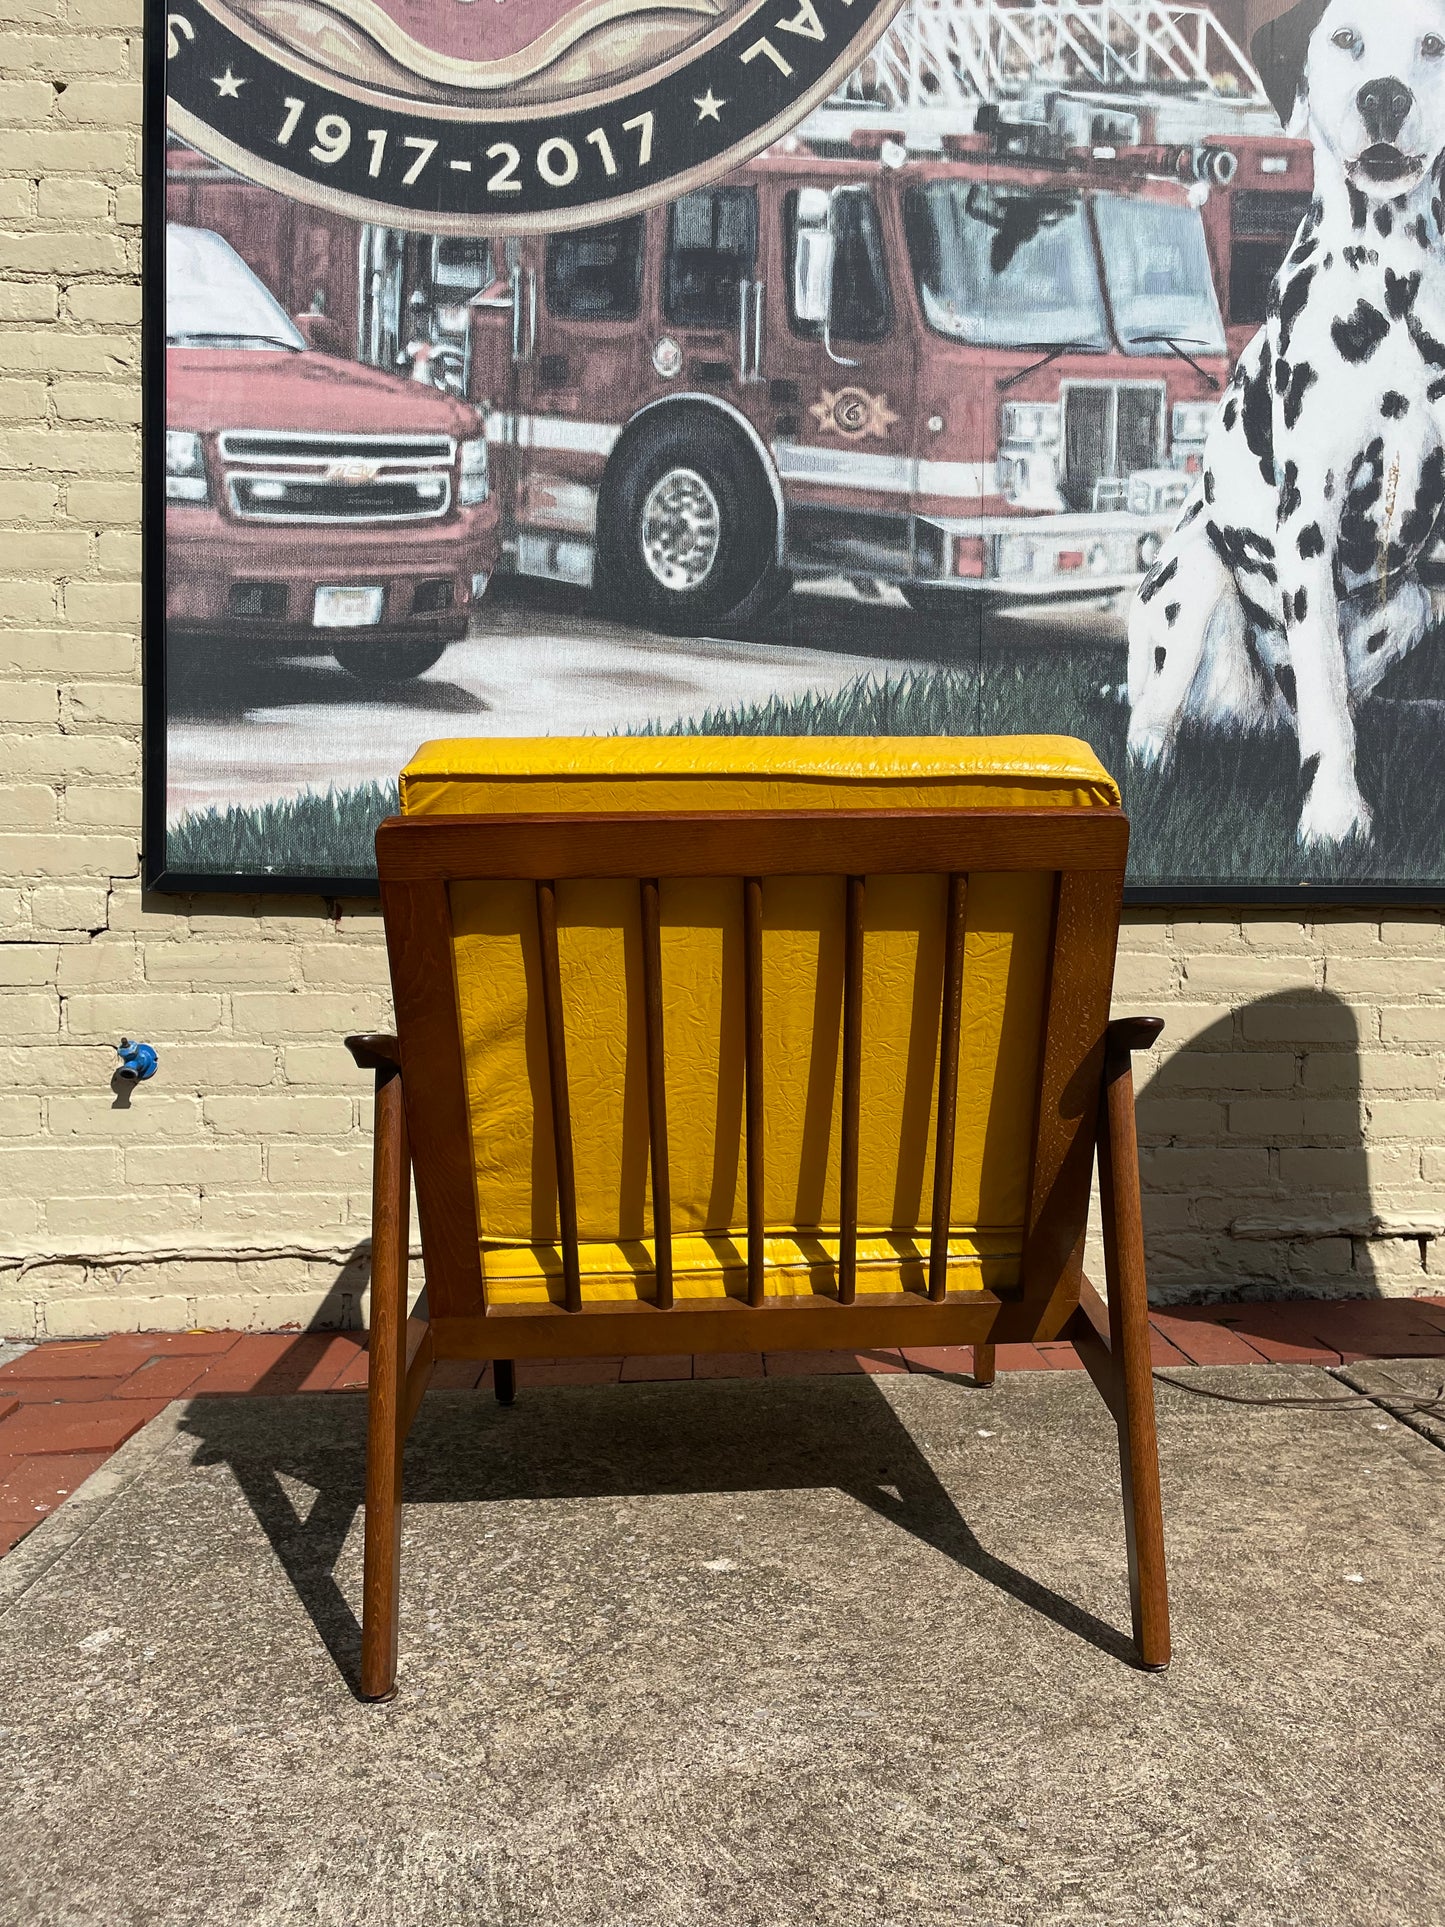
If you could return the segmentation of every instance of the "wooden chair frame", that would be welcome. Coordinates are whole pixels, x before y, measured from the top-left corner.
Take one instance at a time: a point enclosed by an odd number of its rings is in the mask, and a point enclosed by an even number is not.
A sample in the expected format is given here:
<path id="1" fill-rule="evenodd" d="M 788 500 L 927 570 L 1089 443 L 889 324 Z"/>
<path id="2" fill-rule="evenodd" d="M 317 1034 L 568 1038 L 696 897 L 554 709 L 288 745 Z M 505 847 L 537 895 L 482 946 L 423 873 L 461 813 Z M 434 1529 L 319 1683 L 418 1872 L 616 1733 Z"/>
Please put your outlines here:
<path id="1" fill-rule="evenodd" d="M 386 1700 L 396 1691 L 403 1444 L 437 1359 L 494 1360 L 498 1398 L 511 1403 L 516 1358 L 828 1348 L 971 1345 L 979 1383 L 992 1383 L 997 1343 L 1070 1338 L 1118 1426 L 1134 1642 L 1141 1667 L 1167 1667 L 1170 1648 L 1131 1058 L 1163 1029 L 1158 1019 L 1108 1020 L 1128 842 L 1128 821 L 1118 809 L 646 813 L 594 815 L 397 818 L 379 827 L 377 853 L 399 1035 L 348 1038 L 356 1063 L 376 1073 L 362 1697 Z M 487 1304 L 453 956 L 450 885 L 481 880 L 523 880 L 535 885 L 564 1279 L 564 1304 Z M 969 873 L 1042 872 L 1054 874 L 1053 920 L 1019 1283 L 1012 1291 L 948 1291 L 947 1265 Z M 563 996 L 557 941 L 556 881 L 619 878 L 637 882 L 642 932 L 650 1154 L 655 1215 L 656 1300 L 582 1301 Z M 744 918 L 746 1298 L 673 1299 L 660 938 L 659 881 L 679 877 L 737 879 Z M 840 1252 L 834 1288 L 768 1299 L 763 1236 L 763 879 L 845 877 Z M 891 873 L 947 876 L 935 1168 L 926 1294 L 860 1292 L 856 1260 L 865 878 Z M 1095 1149 L 1098 1153 L 1108 1288 L 1107 1309 L 1082 1273 L 1083 1250 Z M 408 1316 L 408 1227 L 413 1170 L 424 1240 L 427 1314 Z"/>

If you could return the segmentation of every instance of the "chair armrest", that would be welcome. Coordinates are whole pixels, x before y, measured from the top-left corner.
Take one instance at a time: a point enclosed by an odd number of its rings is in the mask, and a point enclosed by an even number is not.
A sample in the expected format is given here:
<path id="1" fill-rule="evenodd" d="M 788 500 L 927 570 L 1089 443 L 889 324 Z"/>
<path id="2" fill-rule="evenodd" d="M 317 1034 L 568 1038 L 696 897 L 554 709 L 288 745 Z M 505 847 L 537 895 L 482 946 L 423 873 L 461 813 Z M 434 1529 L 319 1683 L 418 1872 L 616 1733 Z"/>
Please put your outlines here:
<path id="1" fill-rule="evenodd" d="M 358 1067 L 364 1070 L 400 1072 L 401 1067 L 399 1041 L 394 1034 L 362 1034 L 347 1037 L 344 1042 Z"/>
<path id="2" fill-rule="evenodd" d="M 1164 1019 L 1153 1017 L 1129 1017 L 1110 1021 L 1106 1033 L 1106 1046 L 1110 1056 L 1128 1055 L 1149 1050 L 1155 1044 L 1165 1027 Z"/>

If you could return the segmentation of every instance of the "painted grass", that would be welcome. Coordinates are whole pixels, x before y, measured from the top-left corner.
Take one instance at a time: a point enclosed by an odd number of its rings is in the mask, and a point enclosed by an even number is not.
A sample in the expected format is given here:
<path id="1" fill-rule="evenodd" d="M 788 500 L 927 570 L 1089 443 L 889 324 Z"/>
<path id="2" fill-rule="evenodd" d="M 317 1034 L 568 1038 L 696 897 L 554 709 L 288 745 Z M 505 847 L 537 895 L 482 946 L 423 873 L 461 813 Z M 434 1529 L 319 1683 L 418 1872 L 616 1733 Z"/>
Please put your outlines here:
<path id="1" fill-rule="evenodd" d="M 187 814 L 167 831 L 167 868 L 197 874 L 261 876 L 270 874 L 317 878 L 362 878 L 375 876 L 374 836 L 378 822 L 398 809 L 396 787 L 370 784 L 354 788 L 307 794 L 253 808 L 231 807 Z"/>
<path id="2" fill-rule="evenodd" d="M 1265 885 L 1304 883 L 1433 883 L 1445 875 L 1445 791 L 1440 775 L 1442 730 L 1445 726 L 1445 652 L 1438 637 L 1400 667 L 1359 718 L 1361 783 L 1377 814 L 1374 842 L 1330 853 L 1303 853 L 1294 834 L 1302 796 L 1295 749 L 1289 737 L 1201 737 L 1184 741 L 1168 773 L 1130 771 L 1125 757 L 1126 710 L 1113 691 L 1122 669 L 1122 655 L 1109 647 L 989 651 L 972 663 L 880 678 L 866 675 L 839 692 L 710 711 L 686 723 L 641 733 L 716 735 L 897 735 L 1061 733 L 1085 738 L 1122 782 L 1134 828 L 1130 879 L 1138 884 Z M 168 834 L 167 867 L 203 875 L 374 876 L 374 826 L 398 807 L 394 788 L 369 784 L 246 809 L 209 810 L 184 817 Z"/>

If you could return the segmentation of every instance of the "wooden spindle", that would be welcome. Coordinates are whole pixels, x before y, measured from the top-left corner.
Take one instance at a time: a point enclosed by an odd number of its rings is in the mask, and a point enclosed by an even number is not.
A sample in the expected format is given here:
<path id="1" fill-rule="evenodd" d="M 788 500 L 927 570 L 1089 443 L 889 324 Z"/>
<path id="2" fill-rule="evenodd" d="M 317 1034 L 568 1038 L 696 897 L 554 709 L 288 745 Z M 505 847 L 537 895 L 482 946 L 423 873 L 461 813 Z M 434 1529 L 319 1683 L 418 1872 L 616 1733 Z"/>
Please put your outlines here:
<path id="1" fill-rule="evenodd" d="M 956 873 L 949 876 L 944 946 L 944 967 L 937 1108 L 937 1128 L 931 1226 L 928 1292 L 930 1300 L 941 1301 L 946 1295 L 957 1100 L 965 942 L 967 877 Z"/>
<path id="2" fill-rule="evenodd" d="M 556 1170 L 566 1310 L 574 1312 L 581 1310 L 581 1296 L 575 1178 L 558 939 L 555 883 L 538 880 L 536 890 L 543 997 Z"/>
<path id="3" fill-rule="evenodd" d="M 863 927 L 865 895 L 864 878 L 850 875 L 846 880 L 844 950 L 842 1108 L 838 1290 L 839 1303 L 850 1304 L 856 1299 L 859 1141 L 861 1093 Z"/>
<path id="4" fill-rule="evenodd" d="M 644 996 L 646 1027 L 646 1064 L 655 1254 L 655 1301 L 658 1308 L 672 1308 L 674 1296 L 665 1072 L 659 883 L 655 878 L 640 880 L 640 899 Z"/>
<path id="5" fill-rule="evenodd" d="M 748 1304 L 758 1308 L 764 1303 L 765 1271 L 762 943 L 762 880 L 754 876 L 743 879 L 745 1026 L 745 1134 Z"/>

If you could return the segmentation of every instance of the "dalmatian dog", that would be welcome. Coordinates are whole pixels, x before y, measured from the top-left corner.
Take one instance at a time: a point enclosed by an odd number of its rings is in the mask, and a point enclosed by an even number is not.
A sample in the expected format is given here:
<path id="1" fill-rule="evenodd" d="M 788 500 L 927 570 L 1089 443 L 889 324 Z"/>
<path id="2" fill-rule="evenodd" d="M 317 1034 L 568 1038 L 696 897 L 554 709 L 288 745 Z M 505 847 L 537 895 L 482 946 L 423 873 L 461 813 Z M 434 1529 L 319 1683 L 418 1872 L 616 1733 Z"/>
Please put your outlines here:
<path id="1" fill-rule="evenodd" d="M 1129 642 L 1130 758 L 1143 766 L 1167 764 L 1184 722 L 1233 731 L 1294 730 L 1306 793 L 1297 833 L 1302 846 L 1328 846 L 1371 835 L 1371 812 L 1357 785 L 1354 713 L 1392 666 L 1420 642 L 1430 624 L 1430 602 L 1416 572 L 1440 536 L 1445 505 L 1445 0 L 1303 0 L 1255 40 L 1265 83 L 1291 132 L 1309 131 L 1316 153 L 1316 198 L 1272 290 L 1267 323 L 1243 357 L 1208 439 L 1201 477 L 1132 610 Z"/>

